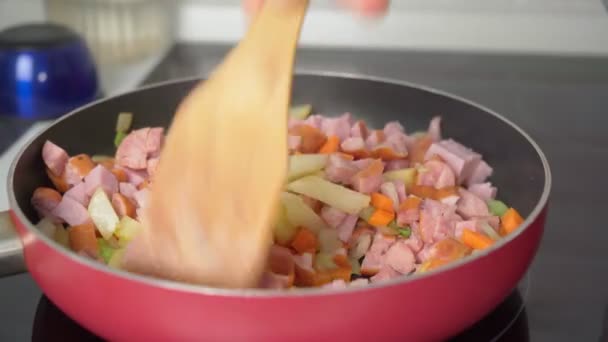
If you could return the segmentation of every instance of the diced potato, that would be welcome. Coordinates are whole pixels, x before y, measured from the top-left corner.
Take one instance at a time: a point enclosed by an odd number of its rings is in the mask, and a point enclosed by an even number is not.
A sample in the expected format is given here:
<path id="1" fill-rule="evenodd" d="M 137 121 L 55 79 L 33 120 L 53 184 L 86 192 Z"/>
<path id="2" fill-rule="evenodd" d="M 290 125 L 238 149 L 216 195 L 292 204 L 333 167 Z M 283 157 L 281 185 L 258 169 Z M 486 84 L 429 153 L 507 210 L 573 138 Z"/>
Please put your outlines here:
<path id="1" fill-rule="evenodd" d="M 384 180 L 391 180 L 389 181 L 398 180 L 403 181 L 405 185 L 408 189 L 414 184 L 416 177 L 418 171 L 414 168 L 408 168 L 404 169 L 389 171 L 383 174 Z"/>
<path id="2" fill-rule="evenodd" d="M 108 262 L 108 266 L 112 268 L 119 269 L 121 268 L 122 258 L 124 254 L 125 250 L 124 248 L 120 249 L 115 250 Z"/>
<path id="3" fill-rule="evenodd" d="M 298 229 L 295 225 L 291 224 L 287 218 L 287 212 L 284 206 L 281 205 L 278 211 L 277 218 L 274 229 L 274 235 L 275 241 L 279 244 L 284 246 L 289 244 L 293 239 Z"/>
<path id="4" fill-rule="evenodd" d="M 118 226 L 115 232 L 116 237 L 118 238 L 118 244 L 122 247 L 126 246 L 142 228 L 140 222 L 133 219 L 128 216 L 124 216 L 120 221 Z"/>
<path id="5" fill-rule="evenodd" d="M 300 105 L 292 106 L 289 111 L 289 115 L 294 118 L 302 120 L 306 119 L 310 114 L 312 110 L 312 105 L 308 104 L 303 104 L 305 105 Z"/>
<path id="6" fill-rule="evenodd" d="M 342 243 L 339 239 L 338 233 L 336 229 L 322 229 L 318 232 L 318 236 L 320 248 L 321 252 L 331 253 L 342 247 Z"/>
<path id="7" fill-rule="evenodd" d="M 57 225 L 50 219 L 46 217 L 42 219 L 35 226 L 44 234 L 50 238 L 53 238 L 57 229 L 58 229 Z"/>
<path id="8" fill-rule="evenodd" d="M 106 194 L 101 187 L 96 190 L 89 203 L 88 210 L 90 216 L 97 229 L 105 240 L 109 239 L 113 234 L 117 227 L 119 222 L 119 218 Z"/>
<path id="9" fill-rule="evenodd" d="M 55 230 L 54 234 L 53 239 L 59 244 L 69 249 L 70 248 L 69 241 L 69 235 L 68 231 L 64 228 L 63 227 L 59 227 Z"/>
<path id="10" fill-rule="evenodd" d="M 328 205 L 341 210 L 350 214 L 358 214 L 364 208 L 369 206 L 371 198 L 367 195 L 355 191 L 328 181 L 317 176 L 306 176 L 290 183 L 287 186 L 288 190 L 316 199 Z"/>
<path id="11" fill-rule="evenodd" d="M 326 224 L 314 211 L 314 210 L 307 205 L 300 196 L 287 192 L 283 192 L 281 196 L 281 200 L 286 212 L 287 220 L 295 227 L 305 227 L 316 233 L 323 228 L 327 228 Z"/>
<path id="12" fill-rule="evenodd" d="M 301 154 L 297 155 L 291 155 L 289 158 L 289 166 L 287 178 L 289 182 L 301 177 L 315 173 L 323 169 L 327 162 L 328 158 L 328 154 Z"/>
<path id="13" fill-rule="evenodd" d="M 333 258 L 332 254 L 321 252 L 320 252 L 316 254 L 314 261 L 314 268 L 318 271 L 326 271 L 331 270 L 339 268 L 338 267 L 333 260 Z"/>

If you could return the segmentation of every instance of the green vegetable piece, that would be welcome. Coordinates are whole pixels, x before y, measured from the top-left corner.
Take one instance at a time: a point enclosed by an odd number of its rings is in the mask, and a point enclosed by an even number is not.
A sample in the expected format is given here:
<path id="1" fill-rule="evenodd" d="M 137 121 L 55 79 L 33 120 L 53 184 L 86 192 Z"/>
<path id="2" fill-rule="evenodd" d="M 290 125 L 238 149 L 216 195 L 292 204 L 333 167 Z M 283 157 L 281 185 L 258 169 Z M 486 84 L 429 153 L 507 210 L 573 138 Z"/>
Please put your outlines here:
<path id="1" fill-rule="evenodd" d="M 69 234 L 67 230 L 61 226 L 56 229 L 54 233 L 53 239 L 59 244 L 69 249 L 70 248 L 69 243 Z"/>
<path id="2" fill-rule="evenodd" d="M 302 120 L 306 119 L 310 114 L 312 110 L 312 106 L 309 104 L 303 104 L 305 105 L 300 105 L 292 106 L 289 111 L 289 115 L 294 118 Z"/>
<path id="3" fill-rule="evenodd" d="M 114 252 L 107 264 L 108 264 L 108 266 L 112 268 L 119 269 L 121 268 L 122 258 L 126 249 L 122 248 L 114 251 Z"/>
<path id="4" fill-rule="evenodd" d="M 489 211 L 494 215 L 499 216 L 503 216 L 506 211 L 508 210 L 508 206 L 504 203 L 502 201 L 496 200 L 489 200 L 487 204 L 488 206 Z"/>
<path id="5" fill-rule="evenodd" d="M 133 219 L 128 216 L 123 216 L 119 223 L 117 228 L 114 233 L 118 239 L 118 244 L 122 247 L 126 246 L 135 236 L 141 229 L 141 224 L 137 221 Z"/>
<path id="6" fill-rule="evenodd" d="M 398 234 L 403 237 L 407 239 L 408 238 L 411 236 L 411 229 L 408 225 L 407 227 L 398 229 Z"/>
<path id="7" fill-rule="evenodd" d="M 114 143 L 115 147 L 117 147 L 117 149 L 123 140 L 127 135 L 127 133 L 125 132 L 117 132 L 115 136 Z"/>
<path id="8" fill-rule="evenodd" d="M 119 113 L 117 120 L 116 128 L 116 132 L 123 132 L 125 133 L 129 131 L 131 127 L 133 119 L 133 114 L 131 113 L 121 112 L 123 113 Z"/>
<path id="9" fill-rule="evenodd" d="M 100 255 L 106 264 L 110 261 L 111 258 L 115 251 L 109 244 L 106 240 L 102 238 L 97 238 L 98 242 L 99 250 Z"/>
<path id="10" fill-rule="evenodd" d="M 349 258 L 350 263 L 352 267 L 351 274 L 357 275 L 361 275 L 361 266 L 358 260 L 353 258 Z"/>

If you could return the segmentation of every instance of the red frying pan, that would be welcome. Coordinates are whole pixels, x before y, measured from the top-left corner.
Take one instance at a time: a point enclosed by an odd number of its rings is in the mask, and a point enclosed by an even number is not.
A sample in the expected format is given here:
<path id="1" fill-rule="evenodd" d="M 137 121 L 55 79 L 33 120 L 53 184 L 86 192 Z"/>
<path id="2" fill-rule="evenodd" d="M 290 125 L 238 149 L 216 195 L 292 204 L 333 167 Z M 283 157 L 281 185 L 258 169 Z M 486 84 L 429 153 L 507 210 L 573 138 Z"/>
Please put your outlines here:
<path id="1" fill-rule="evenodd" d="M 409 132 L 425 128 L 432 116 L 441 114 L 444 135 L 455 139 L 481 153 L 495 171 L 491 181 L 498 187 L 500 198 L 519 210 L 526 220 L 520 229 L 478 255 L 423 274 L 399 278 L 361 288 L 331 289 L 312 288 L 283 292 L 276 290 L 228 290 L 188 285 L 117 271 L 65 250 L 34 227 L 37 217 L 29 201 L 35 187 L 49 185 L 41 156 L 42 145 L 48 138 L 71 153 L 112 154 L 115 123 L 118 112 L 128 111 L 134 113 L 134 127 L 167 126 L 178 104 L 198 80 L 176 81 L 148 87 L 91 104 L 65 116 L 29 142 L 21 151 L 11 167 L 8 180 L 11 220 L 0 220 L 0 273 L 9 274 L 24 271 L 22 256 L 29 272 L 48 297 L 63 311 L 86 328 L 106 339 L 148 341 L 169 340 L 236 341 L 349 341 L 394 340 L 430 341 L 446 339 L 467 328 L 497 306 L 516 285 L 529 266 L 537 250 L 543 231 L 551 182 L 549 166 L 543 153 L 533 140 L 517 126 L 490 110 L 466 100 L 434 90 L 400 82 L 351 76 L 305 74 L 295 77 L 293 103 L 312 103 L 317 111 L 329 115 L 349 112 L 377 127 L 392 119 L 401 121 Z"/>

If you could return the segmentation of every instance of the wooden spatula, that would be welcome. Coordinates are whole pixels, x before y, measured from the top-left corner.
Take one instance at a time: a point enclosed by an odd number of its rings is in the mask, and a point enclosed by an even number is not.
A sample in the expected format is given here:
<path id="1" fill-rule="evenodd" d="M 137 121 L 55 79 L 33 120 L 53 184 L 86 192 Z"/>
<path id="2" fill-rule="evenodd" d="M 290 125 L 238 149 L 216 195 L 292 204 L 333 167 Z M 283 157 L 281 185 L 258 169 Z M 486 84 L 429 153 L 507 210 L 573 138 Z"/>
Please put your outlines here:
<path id="1" fill-rule="evenodd" d="M 268 0 L 253 21 L 245 37 L 227 56 L 207 81 L 197 86 L 181 104 L 168 133 L 143 219 L 145 229 L 133 243 L 140 262 L 131 262 L 124 267 L 133 271 L 186 282 L 233 288 L 256 286 L 264 269 L 269 248 L 272 242 L 272 223 L 287 170 L 287 115 L 291 90 L 294 57 L 301 26 L 308 6 L 308 0 Z"/>

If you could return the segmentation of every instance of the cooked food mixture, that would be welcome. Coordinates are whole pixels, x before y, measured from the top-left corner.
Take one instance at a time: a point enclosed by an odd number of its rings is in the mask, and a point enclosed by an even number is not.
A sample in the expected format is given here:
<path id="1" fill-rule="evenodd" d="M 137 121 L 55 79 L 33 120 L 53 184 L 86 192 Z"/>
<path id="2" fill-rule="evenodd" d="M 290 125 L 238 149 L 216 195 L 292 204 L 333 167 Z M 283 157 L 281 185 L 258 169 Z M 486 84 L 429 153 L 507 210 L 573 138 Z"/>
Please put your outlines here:
<path id="1" fill-rule="evenodd" d="M 408 134 L 399 122 L 389 122 L 381 129 L 373 129 L 347 112 L 337 118 L 311 114 L 311 105 L 292 107 L 289 125 L 289 171 L 274 229 L 274 243 L 270 251 L 267 267 L 260 284 L 261 288 L 326 287 L 358 286 L 427 271 L 466 257 L 489 247 L 521 225 L 523 219 L 517 211 L 496 199 L 497 189 L 487 180 L 494 170 L 477 153 L 456 141 L 441 138 L 440 117 L 432 118 L 428 131 Z M 130 131 L 132 114 L 123 113 L 118 116 L 114 156 L 71 155 L 51 141 L 45 142 L 42 153 L 47 174 L 54 187 L 41 187 L 35 190 L 31 201 L 41 218 L 38 227 L 61 244 L 77 253 L 117 268 L 129 262 L 132 252 L 128 244 L 142 228 L 138 219 L 149 192 L 154 190 L 154 176 L 163 144 L 164 128 L 146 127 Z"/>

